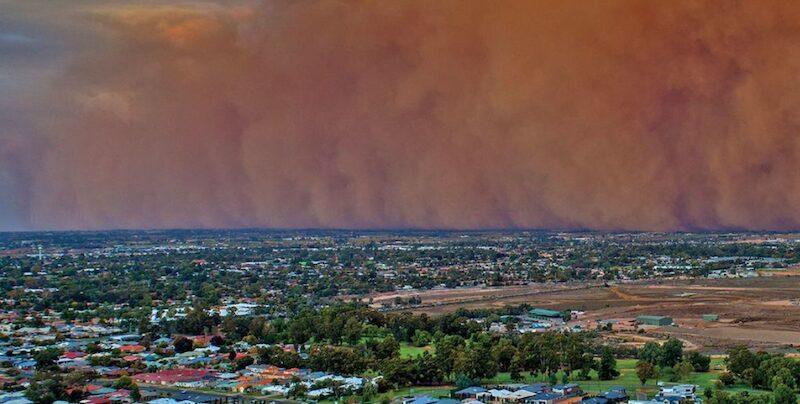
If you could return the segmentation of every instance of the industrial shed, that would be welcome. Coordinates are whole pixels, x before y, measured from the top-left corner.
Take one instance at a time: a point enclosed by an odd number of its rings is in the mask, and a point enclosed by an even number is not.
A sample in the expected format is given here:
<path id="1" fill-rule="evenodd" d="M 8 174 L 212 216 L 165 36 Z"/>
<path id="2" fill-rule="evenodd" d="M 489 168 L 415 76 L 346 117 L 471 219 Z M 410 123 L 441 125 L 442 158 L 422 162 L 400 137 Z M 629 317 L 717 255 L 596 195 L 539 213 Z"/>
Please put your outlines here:
<path id="1" fill-rule="evenodd" d="M 538 308 L 534 308 L 529 311 L 529 316 L 533 318 L 547 319 L 558 318 L 562 318 L 563 314 L 561 312 L 553 310 Z"/>
<path id="2" fill-rule="evenodd" d="M 648 315 L 641 315 L 636 317 L 637 324 L 644 325 L 661 326 L 665 326 L 673 324 L 673 320 L 670 316 Z"/>

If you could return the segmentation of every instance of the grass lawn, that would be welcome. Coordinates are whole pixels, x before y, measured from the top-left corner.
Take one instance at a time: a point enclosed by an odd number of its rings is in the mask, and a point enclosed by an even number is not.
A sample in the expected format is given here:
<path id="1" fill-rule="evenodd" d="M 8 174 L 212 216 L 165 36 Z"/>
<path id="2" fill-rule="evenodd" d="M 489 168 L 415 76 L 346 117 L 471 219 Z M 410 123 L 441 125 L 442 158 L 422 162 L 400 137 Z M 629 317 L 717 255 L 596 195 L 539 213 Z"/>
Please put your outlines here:
<path id="1" fill-rule="evenodd" d="M 596 371 L 591 372 L 592 379 L 588 381 L 580 381 L 572 377 L 569 381 L 579 384 L 584 391 L 590 393 L 597 393 L 605 391 L 614 386 L 622 386 L 631 394 L 641 390 L 651 396 L 658 391 L 657 380 L 650 380 L 643 386 L 636 375 L 635 368 L 637 360 L 633 359 L 618 359 L 617 368 L 620 372 L 620 376 L 614 380 L 606 381 L 598 380 Z M 418 395 L 428 395 L 434 397 L 447 397 L 455 386 L 422 386 L 393 390 L 379 395 L 371 402 L 380 402 L 381 398 L 393 398 Z M 679 383 L 694 384 L 700 386 L 700 395 L 705 387 L 713 387 L 724 367 L 722 359 L 713 358 L 711 364 L 711 371 L 704 373 L 694 373 Z M 491 384 L 514 383 L 508 372 L 498 373 L 493 379 L 484 381 L 484 385 Z M 401 344 L 401 355 L 410 356 L 419 355 L 427 348 L 416 347 L 406 344 Z M 765 393 L 765 391 L 755 390 L 745 385 L 739 384 L 723 389 L 730 392 L 748 391 L 755 394 Z M 525 372 L 523 380 L 518 382 L 527 383 L 541 382 L 548 383 L 548 377 L 541 375 L 535 378 L 531 377 L 529 373 Z M 662 369 L 658 381 L 668 382 L 672 373 L 670 369 Z M 558 373 L 558 383 L 560 383 L 562 374 Z M 323 401 L 320 403 L 334 403 L 331 401 Z"/>
<path id="2" fill-rule="evenodd" d="M 415 387 L 393 390 L 381 395 L 387 395 L 391 397 L 399 397 L 419 395 L 428 395 L 436 398 L 441 397 L 448 397 L 451 390 L 455 388 L 454 386 L 434 386 L 430 387 L 426 386 Z"/>
<path id="3" fill-rule="evenodd" d="M 434 348 L 431 346 L 418 347 L 411 345 L 407 343 L 400 343 L 400 357 L 415 357 L 421 354 L 426 351 L 432 354 L 434 353 Z"/>
<path id="4" fill-rule="evenodd" d="M 630 393 L 641 391 L 652 395 L 659 390 L 658 381 L 669 383 L 672 372 L 670 368 L 661 369 L 658 380 L 648 380 L 646 384 L 642 385 L 636 374 L 635 368 L 637 359 L 617 359 L 617 366 L 620 376 L 613 380 L 605 381 L 599 380 L 594 370 L 590 373 L 591 381 L 576 380 L 577 372 L 568 381 L 579 384 L 584 392 L 597 393 L 605 391 L 615 386 L 624 387 Z M 714 387 L 720 375 L 724 370 L 724 360 L 720 358 L 712 358 L 709 372 L 702 373 L 694 372 L 688 377 L 678 383 L 692 384 L 700 386 L 700 395 L 705 387 Z M 429 395 L 435 397 L 446 397 L 454 386 L 423 386 L 394 390 L 381 394 L 373 401 L 378 403 L 383 396 L 392 398 L 417 395 Z M 484 380 L 482 384 L 525 383 L 533 383 L 537 382 L 550 383 L 547 375 L 539 375 L 534 378 L 527 372 L 523 372 L 523 379 L 519 381 L 512 381 L 509 371 L 498 374 L 490 380 Z M 400 356 L 405 357 L 415 357 L 426 351 L 434 353 L 434 346 L 417 347 L 403 341 L 400 345 Z M 757 394 L 765 393 L 766 391 L 753 389 L 746 385 L 738 384 L 723 389 L 724 391 L 733 392 L 746 391 Z M 382 339 L 382 337 L 363 337 L 361 343 L 365 343 L 369 339 Z M 563 373 L 559 372 L 557 376 L 557 383 L 561 383 Z M 333 401 L 323 401 L 320 403 L 328 403 Z"/>
<path id="5" fill-rule="evenodd" d="M 591 372 L 591 380 L 585 381 L 578 380 L 574 377 L 570 377 L 570 382 L 578 383 L 585 392 L 595 393 L 605 391 L 614 386 L 621 386 L 626 388 L 629 392 L 642 391 L 653 393 L 658 390 L 657 381 L 669 382 L 672 373 L 670 369 L 662 369 L 658 380 L 650 380 L 643 386 L 636 375 L 635 368 L 637 360 L 633 359 L 618 359 L 617 368 L 621 375 L 614 380 L 604 381 L 598 380 L 596 371 Z M 722 363 L 722 359 L 716 358 L 712 360 L 710 372 L 702 373 L 694 372 L 690 376 L 678 383 L 693 384 L 700 386 L 701 392 L 706 387 L 713 387 L 719 376 Z M 513 383 L 508 372 L 498 374 L 498 375 L 486 383 Z M 542 382 L 547 383 L 549 378 L 543 374 L 533 379 L 526 371 L 522 383 Z M 760 393 L 744 385 L 736 385 L 723 390 L 728 391 L 747 391 Z M 558 382 L 561 382 L 562 373 L 558 373 Z"/>
<path id="6" fill-rule="evenodd" d="M 591 380 L 585 381 L 580 381 L 571 376 L 570 381 L 579 384 L 584 391 L 591 392 L 602 392 L 614 386 L 620 386 L 624 387 L 630 391 L 634 391 L 643 387 L 636 376 L 635 369 L 636 360 L 627 359 L 617 360 L 617 368 L 620 372 L 620 376 L 616 379 L 607 381 L 598 380 L 596 371 L 591 372 Z M 537 377 L 531 377 L 529 373 L 525 372 L 523 374 L 524 378 L 522 382 L 527 383 L 539 382 L 548 383 L 549 381 L 547 375 L 537 375 Z M 492 383 L 512 383 L 509 372 L 499 373 L 499 374 L 488 382 Z M 649 381 L 644 388 L 658 390 L 654 381 Z M 563 373 L 559 371 L 558 378 L 560 384 Z"/>
<path id="7" fill-rule="evenodd" d="M 400 342 L 400 357 L 415 357 L 421 354 L 426 351 L 432 354 L 434 353 L 434 347 L 430 345 L 422 347 L 417 347 L 410 344 L 406 342 Z M 374 340 L 379 341 L 383 339 L 383 337 L 362 337 L 359 343 L 365 344 L 369 340 Z"/>

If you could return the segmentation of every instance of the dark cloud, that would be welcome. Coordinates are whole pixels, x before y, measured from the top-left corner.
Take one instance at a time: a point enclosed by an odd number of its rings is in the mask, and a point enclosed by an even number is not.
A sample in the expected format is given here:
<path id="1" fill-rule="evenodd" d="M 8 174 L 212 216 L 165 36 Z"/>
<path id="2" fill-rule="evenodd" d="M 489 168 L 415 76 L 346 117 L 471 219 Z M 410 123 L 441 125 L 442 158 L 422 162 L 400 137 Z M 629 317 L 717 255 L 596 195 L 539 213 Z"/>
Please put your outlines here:
<path id="1" fill-rule="evenodd" d="M 627 229 L 644 230 L 745 228 L 758 229 L 797 229 L 800 222 L 800 177 L 799 148 L 800 6 L 781 1 L 658 2 L 636 1 L 585 2 L 513 1 L 422 1 L 376 2 L 321 0 L 304 2 L 180 3 L 85 3 L 73 13 L 68 58 L 30 109 L 52 112 L 22 127 L 36 142 L 17 140 L 17 152 L 0 153 L 0 166 L 25 174 L 26 181 L 0 182 L 15 198 L 16 221 L 32 228 L 181 227 L 202 226 L 483 228 L 491 227 Z M 36 164 L 20 164 L 9 156 L 36 156 Z"/>

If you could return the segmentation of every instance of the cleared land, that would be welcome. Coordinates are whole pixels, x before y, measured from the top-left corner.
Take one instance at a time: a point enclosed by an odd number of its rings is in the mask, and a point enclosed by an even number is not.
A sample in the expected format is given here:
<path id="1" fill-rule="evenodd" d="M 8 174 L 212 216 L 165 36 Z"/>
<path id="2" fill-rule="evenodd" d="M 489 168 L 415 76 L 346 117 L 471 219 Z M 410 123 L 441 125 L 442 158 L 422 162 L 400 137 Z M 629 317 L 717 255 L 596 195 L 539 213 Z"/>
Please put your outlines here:
<path id="1" fill-rule="evenodd" d="M 633 344 L 640 344 L 648 338 L 660 338 L 672 335 L 681 338 L 694 347 L 707 351 L 719 351 L 736 344 L 746 344 L 752 347 L 771 350 L 787 350 L 800 345 L 800 276 L 791 276 L 791 272 L 775 276 L 740 279 L 682 279 L 634 282 L 605 286 L 598 284 L 563 284 L 520 286 L 501 288 L 474 288 L 403 292 L 402 296 L 419 296 L 425 305 L 411 310 L 433 314 L 455 311 L 459 308 L 501 307 L 505 305 L 526 303 L 536 307 L 581 310 L 587 313 L 577 321 L 591 326 L 599 320 L 630 320 L 641 314 L 664 315 L 673 317 L 677 327 L 649 327 L 645 334 L 618 332 L 614 335 Z M 393 299 L 398 293 L 371 296 L 376 304 Z M 719 322 L 704 322 L 702 316 L 711 313 L 719 315 Z"/>
<path id="2" fill-rule="evenodd" d="M 501 307 L 517 300 L 521 302 L 529 301 L 532 297 L 577 290 L 584 290 L 600 287 L 601 283 L 593 282 L 587 283 L 563 283 L 520 285 L 500 287 L 482 287 L 443 289 L 435 289 L 424 291 L 413 290 L 372 294 L 366 297 L 362 297 L 363 302 L 371 298 L 373 308 L 380 308 L 386 303 L 392 303 L 396 297 L 408 298 L 417 296 L 423 298 L 423 304 L 410 309 L 402 308 L 398 310 L 408 310 L 419 313 L 438 314 L 454 311 L 461 308 Z M 342 299 L 349 300 L 351 296 L 346 296 Z"/>

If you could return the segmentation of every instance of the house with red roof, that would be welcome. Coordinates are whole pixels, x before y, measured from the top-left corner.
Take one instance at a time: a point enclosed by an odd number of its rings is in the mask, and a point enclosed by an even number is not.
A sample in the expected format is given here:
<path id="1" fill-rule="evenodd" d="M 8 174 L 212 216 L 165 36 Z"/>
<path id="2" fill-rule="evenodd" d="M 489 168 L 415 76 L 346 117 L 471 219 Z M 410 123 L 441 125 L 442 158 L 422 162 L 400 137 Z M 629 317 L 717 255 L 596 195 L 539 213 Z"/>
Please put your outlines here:
<path id="1" fill-rule="evenodd" d="M 82 352 L 76 351 L 71 351 L 67 352 L 64 352 L 63 357 L 69 359 L 73 359 L 82 358 L 86 356 L 86 354 Z"/>
<path id="2" fill-rule="evenodd" d="M 144 351 L 145 347 L 141 345 L 135 344 L 133 345 L 125 345 L 120 347 L 119 350 L 124 353 L 139 353 Z"/>

